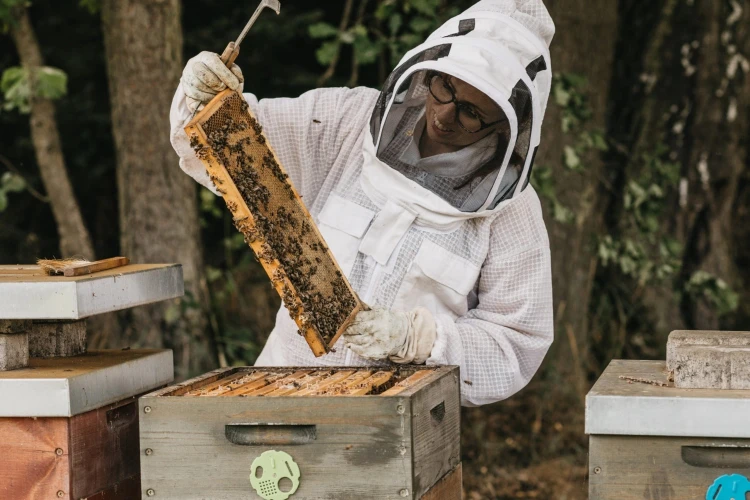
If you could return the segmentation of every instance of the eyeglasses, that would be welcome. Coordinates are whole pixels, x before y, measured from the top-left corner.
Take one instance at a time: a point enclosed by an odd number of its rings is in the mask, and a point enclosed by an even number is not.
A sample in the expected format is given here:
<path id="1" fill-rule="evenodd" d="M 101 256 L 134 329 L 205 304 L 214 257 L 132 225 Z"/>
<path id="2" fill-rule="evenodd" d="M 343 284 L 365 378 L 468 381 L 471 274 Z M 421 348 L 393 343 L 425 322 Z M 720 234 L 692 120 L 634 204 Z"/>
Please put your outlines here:
<path id="1" fill-rule="evenodd" d="M 486 123 L 481 119 L 470 105 L 457 101 L 455 91 L 442 76 L 437 73 L 430 77 L 429 89 L 431 94 L 436 101 L 441 104 L 447 104 L 454 103 L 456 110 L 456 121 L 462 129 L 468 133 L 477 133 L 504 121 L 504 117 L 491 123 Z"/>

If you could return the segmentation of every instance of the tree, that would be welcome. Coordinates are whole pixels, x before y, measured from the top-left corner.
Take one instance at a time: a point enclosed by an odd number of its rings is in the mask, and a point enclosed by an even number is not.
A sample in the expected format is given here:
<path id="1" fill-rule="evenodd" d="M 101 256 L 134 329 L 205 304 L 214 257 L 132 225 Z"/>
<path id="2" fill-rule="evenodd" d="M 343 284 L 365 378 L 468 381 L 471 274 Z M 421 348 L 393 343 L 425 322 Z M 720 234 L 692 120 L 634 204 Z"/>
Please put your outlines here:
<path id="1" fill-rule="evenodd" d="M 736 326 L 723 318 L 738 307 L 739 299 L 734 290 L 742 287 L 749 275 L 740 263 L 747 247 L 738 236 L 742 230 L 743 184 L 749 173 L 747 141 L 750 133 L 747 117 L 750 113 L 750 64 L 746 56 L 750 51 L 750 9 L 733 0 L 684 2 L 665 0 L 656 12 L 653 33 L 645 45 L 642 54 L 640 82 L 632 84 L 638 92 L 622 128 L 637 131 L 623 134 L 620 139 L 628 156 L 619 182 L 625 201 L 638 199 L 638 203 L 624 203 L 613 221 L 612 231 L 625 239 L 639 232 L 652 237 L 651 252 L 646 245 L 638 249 L 648 259 L 661 249 L 668 249 L 672 262 L 660 281 L 648 281 L 639 294 L 657 345 L 663 344 L 669 331 L 676 329 L 713 329 Z M 638 0 L 623 1 L 626 9 L 636 9 Z"/>
<path id="2" fill-rule="evenodd" d="M 601 134 L 606 128 L 607 109 L 617 33 L 617 3 L 580 0 L 552 0 L 545 2 L 556 25 L 556 33 L 550 50 L 555 78 L 546 116 L 534 182 L 544 201 L 552 258 L 556 342 L 552 351 L 552 367 L 565 374 L 575 374 L 576 388 L 581 393 L 587 389 L 583 370 L 589 346 L 588 314 L 597 264 L 596 239 L 603 229 L 604 220 L 602 209 L 608 196 L 601 181 L 606 167 L 601 155 L 602 143 Z"/>
<path id="3" fill-rule="evenodd" d="M 31 133 L 36 159 L 58 229 L 62 257 L 79 257 L 94 259 L 94 250 L 69 179 L 63 155 L 53 100 L 65 94 L 66 76 L 61 70 L 45 66 L 25 2 L 13 0 L 4 0 L 0 12 L 5 11 L 6 19 L 0 19 L 7 22 L 21 62 L 22 68 L 12 68 L 4 72 L 2 87 L 9 105 L 30 114 Z"/>
<path id="4" fill-rule="evenodd" d="M 136 262 L 178 262 L 183 265 L 186 298 L 176 304 L 143 307 L 133 309 L 129 335 L 137 345 L 165 345 L 174 349 L 177 377 L 184 377 L 192 370 L 203 370 L 215 367 L 214 349 L 207 336 L 204 306 L 205 286 L 195 183 L 180 170 L 169 140 L 169 107 L 183 66 L 180 0 L 151 1 L 147 0 L 103 0 L 102 14 L 108 70 L 113 129 L 117 158 L 117 173 L 122 252 Z"/>

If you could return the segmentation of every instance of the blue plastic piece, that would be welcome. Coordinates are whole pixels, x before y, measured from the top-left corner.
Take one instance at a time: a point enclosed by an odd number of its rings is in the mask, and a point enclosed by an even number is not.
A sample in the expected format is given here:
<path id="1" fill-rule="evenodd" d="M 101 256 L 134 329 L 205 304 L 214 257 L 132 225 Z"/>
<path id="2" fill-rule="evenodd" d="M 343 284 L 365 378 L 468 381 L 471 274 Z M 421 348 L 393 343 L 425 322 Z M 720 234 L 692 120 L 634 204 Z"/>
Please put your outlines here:
<path id="1" fill-rule="evenodd" d="M 708 490 L 706 494 L 706 500 L 745 500 L 747 493 L 750 493 L 750 481 L 745 476 L 737 474 L 719 476 Z"/>

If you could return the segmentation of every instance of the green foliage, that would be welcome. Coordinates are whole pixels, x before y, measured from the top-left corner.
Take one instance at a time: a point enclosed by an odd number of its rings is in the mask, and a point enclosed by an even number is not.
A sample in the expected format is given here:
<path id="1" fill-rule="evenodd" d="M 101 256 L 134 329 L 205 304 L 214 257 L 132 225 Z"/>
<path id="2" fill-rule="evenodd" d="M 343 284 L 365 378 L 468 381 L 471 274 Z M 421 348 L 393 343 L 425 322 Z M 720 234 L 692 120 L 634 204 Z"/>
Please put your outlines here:
<path id="1" fill-rule="evenodd" d="M 460 6 L 448 6 L 447 0 L 385 0 L 376 3 L 375 7 L 368 12 L 363 12 L 363 17 L 345 30 L 341 30 L 329 23 L 319 22 L 309 26 L 308 33 L 310 37 L 321 42 L 315 56 L 319 64 L 327 66 L 334 62 L 344 47 L 351 47 L 355 56 L 357 66 L 366 66 L 375 63 L 381 55 L 387 57 L 392 65 L 396 65 L 404 53 L 425 40 L 427 36 L 444 21 L 460 12 Z"/>
<path id="2" fill-rule="evenodd" d="M 586 77 L 573 73 L 556 73 L 553 79 L 552 92 L 554 100 L 563 110 L 561 124 L 562 130 L 566 133 L 588 121 L 592 115 L 592 111 L 589 105 L 586 90 L 588 83 Z"/>
<path id="3" fill-rule="evenodd" d="M 556 193 L 553 172 L 549 167 L 538 165 L 532 171 L 531 182 L 540 197 L 547 200 L 551 205 L 553 217 L 557 222 L 564 223 L 571 223 L 575 217 L 572 211 L 565 207 L 558 199 Z"/>
<path id="4" fill-rule="evenodd" d="M 4 101 L 1 108 L 6 111 L 17 110 L 21 113 L 26 114 L 30 112 L 31 83 L 28 70 L 21 67 L 12 67 L 5 70 L 0 78 L 0 92 L 2 92 Z M 34 89 L 36 97 L 55 100 L 65 96 L 67 92 L 67 76 L 61 69 L 45 66 L 37 69 L 35 73 Z"/>
<path id="5" fill-rule="evenodd" d="M 27 71 L 20 67 L 12 67 L 5 70 L 0 78 L 0 92 L 2 92 L 4 101 L 2 109 L 6 111 L 17 109 L 22 113 L 28 113 L 30 110 L 30 89 L 27 76 Z"/>
<path id="6" fill-rule="evenodd" d="M 664 213 L 666 200 L 666 192 L 678 184 L 680 175 L 680 163 L 662 160 L 666 156 L 667 148 L 661 144 L 654 152 L 643 156 L 641 174 L 638 178 L 629 181 L 625 189 L 623 204 L 625 210 L 631 217 L 630 221 L 634 227 L 652 241 L 659 229 L 661 219 Z"/>
<path id="7" fill-rule="evenodd" d="M 705 271 L 696 271 L 691 277 L 684 287 L 684 292 L 694 300 L 704 299 L 713 306 L 717 313 L 721 316 L 736 311 L 739 305 L 739 295 L 729 288 L 725 281 Z"/>
<path id="8" fill-rule="evenodd" d="M 592 114 L 588 104 L 588 99 L 585 93 L 586 81 L 584 77 L 571 73 L 556 73 L 553 78 L 552 92 L 556 104 L 562 108 L 562 129 L 567 139 L 573 143 L 563 146 L 562 164 L 569 170 L 581 174 L 586 172 L 585 158 L 592 152 L 603 152 L 608 150 L 608 145 L 603 132 L 584 129 Z M 575 219 L 575 214 L 561 203 L 558 198 L 555 190 L 552 171 L 548 169 L 541 169 L 537 167 L 532 176 L 532 183 L 542 198 L 547 200 L 551 207 L 554 220 L 563 224 L 572 223 Z"/>
<path id="9" fill-rule="evenodd" d="M 8 199 L 7 194 L 10 193 L 23 191 L 26 187 L 26 183 L 23 178 L 16 174 L 9 172 L 5 172 L 0 178 L 0 212 L 2 212 L 8 207 Z"/>
<path id="10" fill-rule="evenodd" d="M 80 0 L 79 5 L 87 10 L 91 14 L 95 14 L 101 11 L 101 0 Z"/>
<path id="11" fill-rule="evenodd" d="M 7 32 L 10 27 L 15 21 L 14 13 L 18 8 L 27 7 L 31 4 L 28 0 L 0 0 L 0 27 L 3 32 Z"/>

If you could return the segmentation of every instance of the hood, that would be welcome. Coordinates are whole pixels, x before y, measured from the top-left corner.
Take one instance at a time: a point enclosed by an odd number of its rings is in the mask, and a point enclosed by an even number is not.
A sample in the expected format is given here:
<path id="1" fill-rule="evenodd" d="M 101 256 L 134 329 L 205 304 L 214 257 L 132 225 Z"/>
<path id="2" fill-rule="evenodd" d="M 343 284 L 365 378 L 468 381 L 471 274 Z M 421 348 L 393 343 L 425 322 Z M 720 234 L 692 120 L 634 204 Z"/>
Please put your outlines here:
<path id="1" fill-rule="evenodd" d="M 410 186 L 405 192 L 417 193 L 422 204 L 431 197 L 439 198 L 430 209 L 446 212 L 457 210 L 465 215 L 490 213 L 520 194 L 528 184 L 535 154 L 539 145 L 541 128 L 551 88 L 551 64 L 548 48 L 554 34 L 554 25 L 542 0 L 483 0 L 441 26 L 423 43 L 407 53 L 386 81 L 371 118 L 365 154 L 374 155 L 380 163 L 389 166 L 418 186 Z M 407 143 L 419 127 L 429 127 L 430 118 L 426 116 L 425 103 L 430 97 L 435 74 L 467 83 L 495 102 L 504 114 L 503 135 L 500 140 L 482 140 L 477 142 L 493 149 L 491 154 L 470 149 L 443 158 L 447 163 L 478 162 L 471 168 L 467 168 L 466 180 L 455 176 L 441 177 L 433 172 L 445 172 L 445 167 L 435 166 L 435 170 L 420 171 L 420 165 L 438 164 L 442 158 L 428 158 L 429 162 L 405 162 L 405 153 L 411 146 Z M 460 96 L 453 92 L 453 102 L 460 101 Z M 457 105 L 455 119 L 460 120 Z"/>

